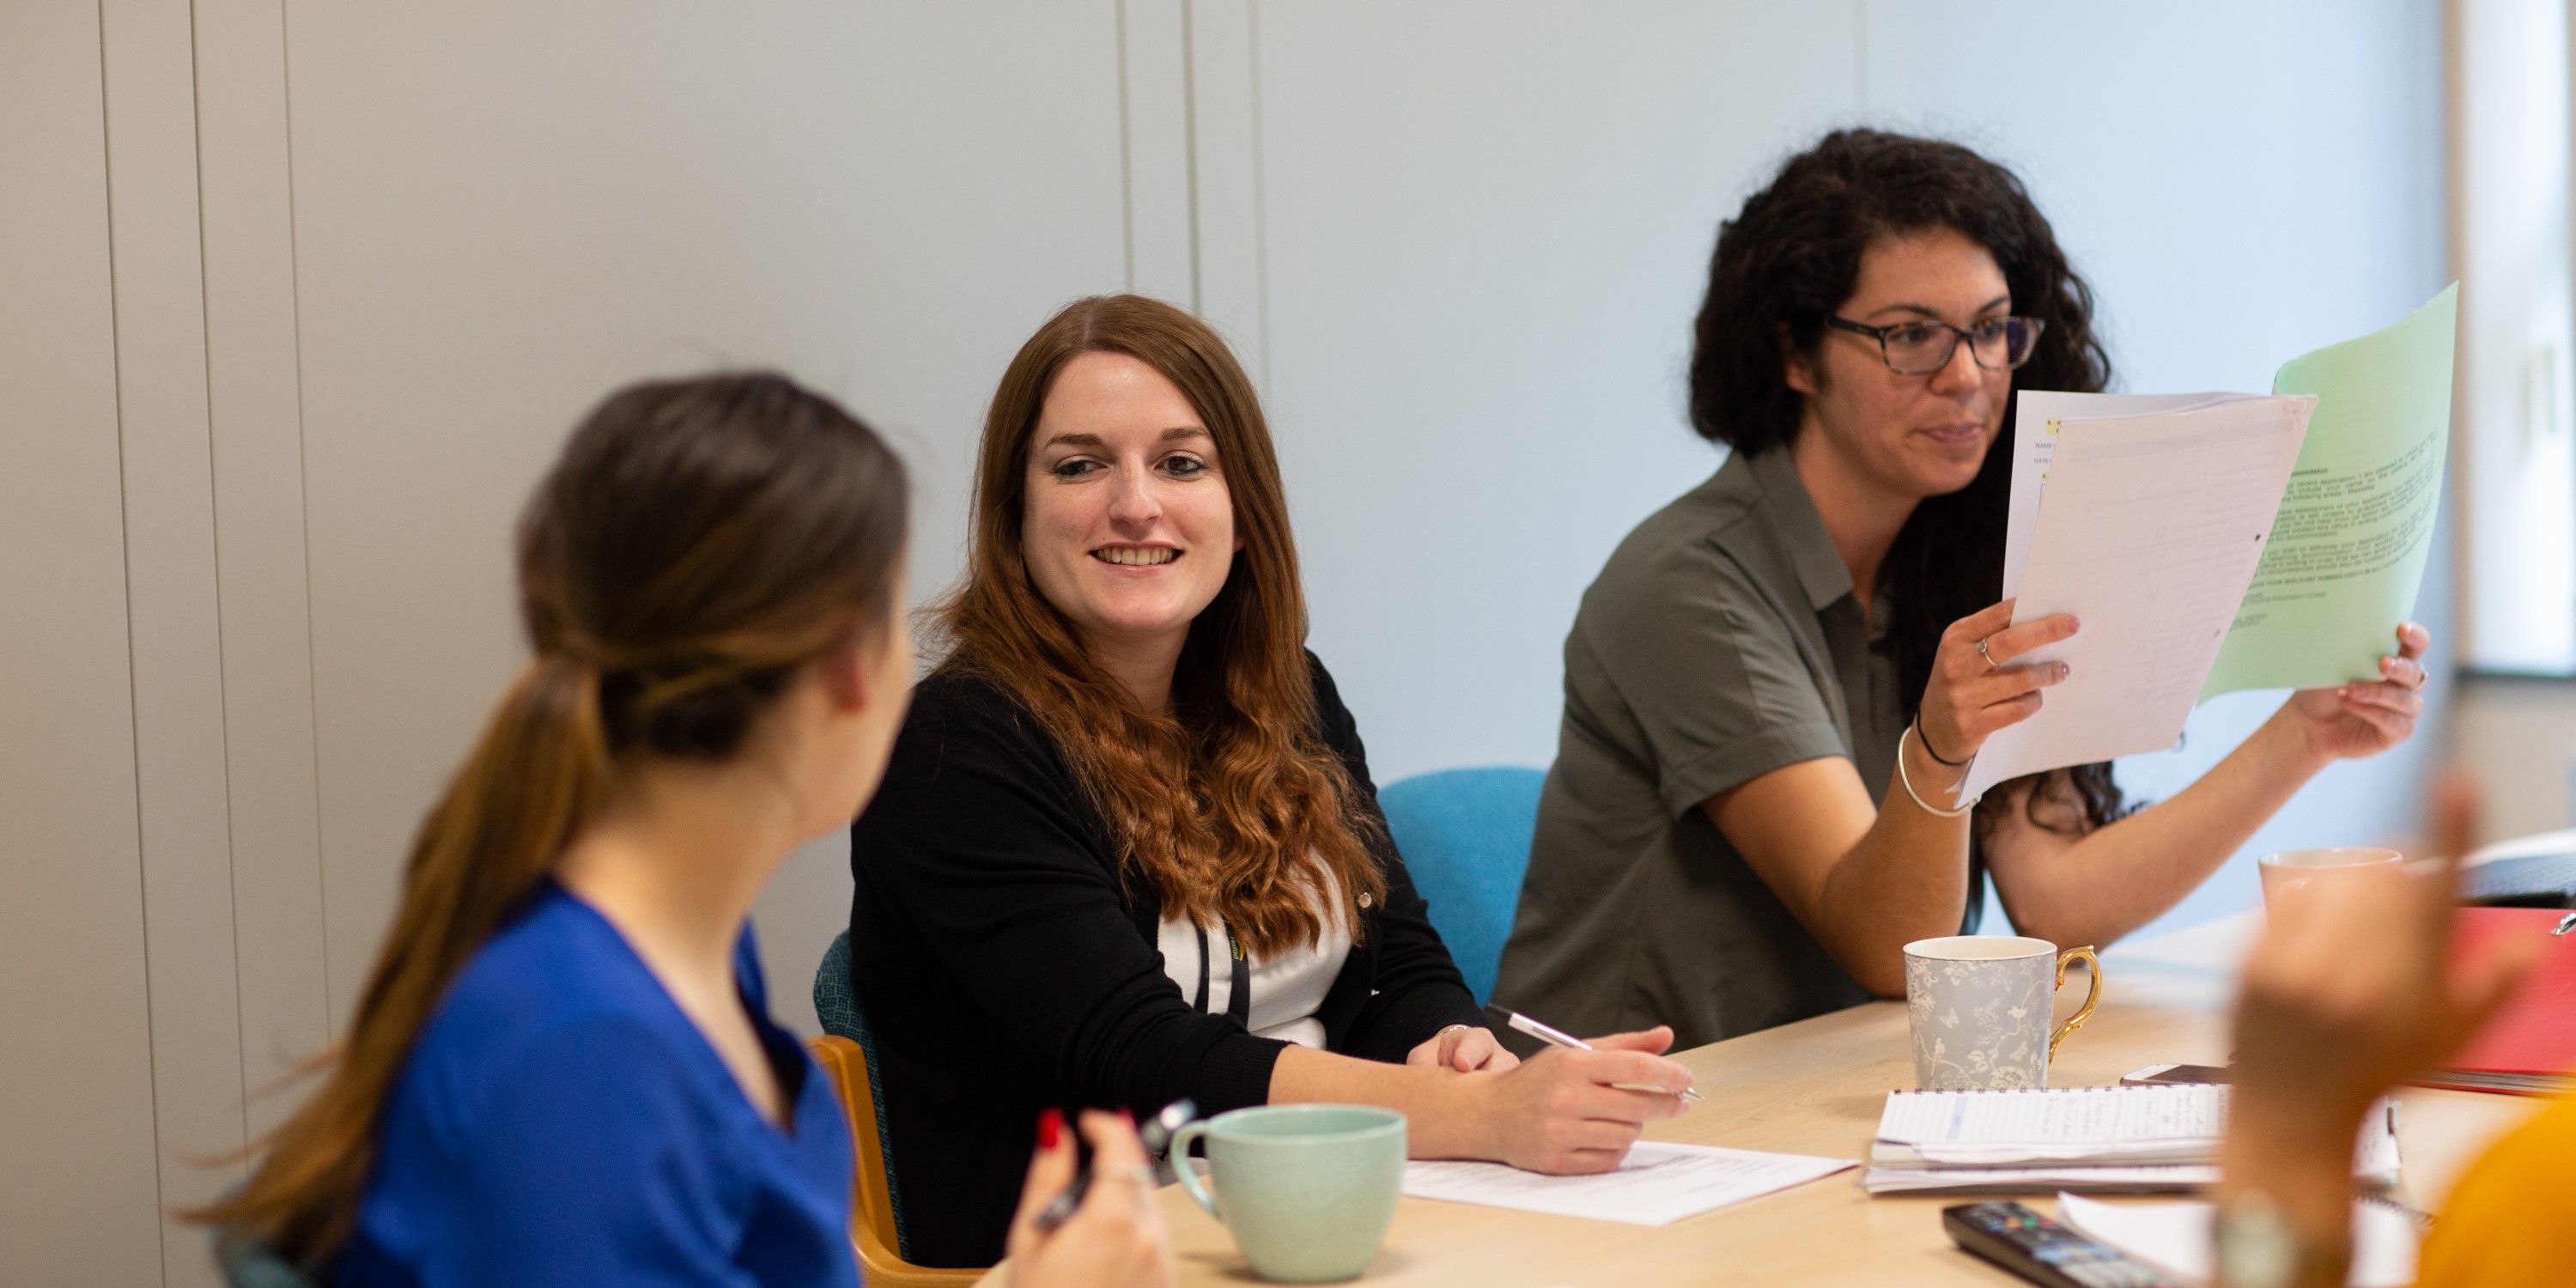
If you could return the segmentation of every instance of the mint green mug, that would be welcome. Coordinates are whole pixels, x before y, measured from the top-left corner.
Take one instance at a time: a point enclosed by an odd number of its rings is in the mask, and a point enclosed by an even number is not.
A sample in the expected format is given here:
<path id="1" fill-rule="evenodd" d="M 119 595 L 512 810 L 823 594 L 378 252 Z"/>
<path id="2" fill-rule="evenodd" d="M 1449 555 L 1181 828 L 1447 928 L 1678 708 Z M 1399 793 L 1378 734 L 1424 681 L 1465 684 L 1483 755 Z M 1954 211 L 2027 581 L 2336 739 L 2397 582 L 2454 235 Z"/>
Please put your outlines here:
<path id="1" fill-rule="evenodd" d="M 1182 1127 L 1169 1148 L 1180 1183 L 1199 1204 L 1228 1227 L 1255 1274 L 1266 1280 L 1303 1283 L 1353 1279 L 1366 1269 L 1384 1239 L 1399 1197 L 1406 1154 L 1406 1120 L 1399 1112 L 1377 1107 L 1329 1103 L 1247 1107 Z M 1203 1138 L 1220 1205 L 1187 1162 L 1191 1142 Z"/>

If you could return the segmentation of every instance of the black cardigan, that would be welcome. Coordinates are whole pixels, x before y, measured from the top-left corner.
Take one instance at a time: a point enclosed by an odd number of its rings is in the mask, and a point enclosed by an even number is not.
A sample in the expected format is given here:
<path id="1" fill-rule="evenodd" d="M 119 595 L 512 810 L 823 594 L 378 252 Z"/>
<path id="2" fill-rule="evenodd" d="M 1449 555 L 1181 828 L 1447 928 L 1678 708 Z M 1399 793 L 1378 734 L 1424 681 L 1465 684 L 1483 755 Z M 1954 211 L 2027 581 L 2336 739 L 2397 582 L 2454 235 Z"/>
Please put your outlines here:
<path id="1" fill-rule="evenodd" d="M 1129 1107 L 1141 1116 L 1186 1095 L 1207 1115 L 1267 1101 L 1271 1071 L 1285 1043 L 1254 1036 L 1227 1016 L 1198 1013 L 1165 972 L 1157 941 L 1160 894 L 1143 878 L 1125 881 L 1108 828 L 1035 718 L 991 683 L 941 672 L 919 685 L 879 792 L 852 829 L 851 986 L 873 1029 L 908 1261 L 938 1267 L 987 1265 L 999 1260 L 1043 1107 Z M 1388 846 L 1377 851 L 1389 891 L 1381 907 L 1363 911 L 1363 934 L 1318 1011 L 1331 1051 L 1392 1062 L 1448 1024 L 1484 1022 L 1396 854 Z M 1356 726 L 1320 662 L 1309 656 L 1322 741 L 1343 757 L 1372 814 L 1377 808 Z"/>

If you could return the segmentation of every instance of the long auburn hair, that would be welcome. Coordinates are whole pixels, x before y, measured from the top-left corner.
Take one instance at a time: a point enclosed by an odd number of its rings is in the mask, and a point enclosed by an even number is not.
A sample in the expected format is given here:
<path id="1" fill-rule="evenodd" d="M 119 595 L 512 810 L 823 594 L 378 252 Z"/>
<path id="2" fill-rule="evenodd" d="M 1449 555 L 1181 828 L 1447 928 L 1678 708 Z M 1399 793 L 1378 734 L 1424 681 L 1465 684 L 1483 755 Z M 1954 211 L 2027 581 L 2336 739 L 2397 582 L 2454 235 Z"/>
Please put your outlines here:
<path id="1" fill-rule="evenodd" d="M 1826 320 L 1852 295 L 1865 251 L 1883 239 L 1935 228 L 1953 229 L 1989 251 L 2006 279 L 2016 313 L 2045 322 L 2030 360 L 2013 374 L 2015 387 L 2100 393 L 2112 380 L 2108 356 L 2093 327 L 2094 297 L 2054 238 L 2052 229 L 2013 172 L 1958 144 L 1866 129 L 1835 131 L 1785 163 L 1770 185 L 1747 199 L 1737 217 L 1720 226 L 1690 368 L 1690 416 L 1699 435 L 1750 455 L 1784 447 L 1797 431 L 1805 397 L 1787 385 L 1781 338 L 1812 357 L 1826 334 Z M 1890 600 L 1892 641 L 1906 711 L 1911 717 L 1929 681 L 1941 634 L 1952 622 L 1993 604 L 2000 596 L 2016 420 L 2009 400 L 2001 430 L 1973 481 L 1959 491 L 1922 500 L 1903 526 L 1882 565 L 1878 589 Z M 2045 774 L 2023 800 L 2030 822 L 2061 831 L 2100 826 L 2127 812 L 2107 762 Z M 1989 834 L 2011 792 L 1991 793 L 1975 817 L 1977 836 Z"/>
<path id="2" fill-rule="evenodd" d="M 949 649 L 939 670 L 976 676 L 1000 688 L 1031 713 L 1062 752 L 1123 850 L 1124 875 L 1144 877 L 1159 892 L 1166 916 L 1227 924 L 1257 954 L 1313 944 L 1326 927 L 1316 904 L 1329 876 L 1340 906 L 1330 910 L 1356 938 L 1362 927 L 1357 908 L 1384 898 L 1384 878 L 1370 847 L 1378 832 L 1344 763 L 1321 739 L 1304 641 L 1307 620 L 1283 488 L 1270 434 L 1252 385 L 1222 339 L 1201 320 L 1170 304 L 1131 294 L 1078 299 L 1044 324 L 1010 361 L 991 403 L 978 452 L 968 566 L 961 584 L 930 611 L 935 637 Z M 1026 569 L 1023 535 L 1031 443 L 1053 381 L 1072 358 L 1093 351 L 1127 354 L 1156 369 L 1188 399 L 1213 439 L 1216 471 L 1227 487 L 1241 546 L 1215 599 L 1192 622 L 1175 672 L 1170 715 L 1143 712 L 1087 654 L 1070 622 L 1039 592 Z"/>
<path id="3" fill-rule="evenodd" d="M 639 384 L 610 395 L 580 425 L 523 513 L 516 542 L 522 616 L 535 655 L 509 687 L 455 779 L 421 825 L 406 867 L 401 902 L 344 1039 L 310 1066 L 328 1076 L 307 1103 L 260 1146 L 266 1154 L 242 1188 L 187 1218 L 218 1223 L 311 1267 L 345 1242 L 374 1162 L 378 1122 L 416 1041 L 461 967 L 534 894 L 574 836 L 610 796 L 623 768 L 646 756 L 729 761 L 807 661 L 864 641 L 887 621 L 908 518 L 904 467 L 872 431 L 834 403 L 775 374 L 743 373 Z"/>

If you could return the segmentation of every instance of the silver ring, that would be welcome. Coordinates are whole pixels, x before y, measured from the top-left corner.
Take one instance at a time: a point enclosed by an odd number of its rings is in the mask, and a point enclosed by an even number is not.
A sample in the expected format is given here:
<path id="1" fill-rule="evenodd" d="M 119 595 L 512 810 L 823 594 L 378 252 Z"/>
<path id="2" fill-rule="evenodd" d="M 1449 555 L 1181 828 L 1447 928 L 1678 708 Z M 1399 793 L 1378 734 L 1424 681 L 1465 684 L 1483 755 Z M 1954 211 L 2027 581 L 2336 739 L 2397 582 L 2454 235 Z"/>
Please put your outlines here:
<path id="1" fill-rule="evenodd" d="M 1992 671 L 2002 669 L 2001 664 L 1995 661 L 1989 651 L 1990 637 L 1984 639 L 1980 639 L 1977 644 L 1977 651 Z"/>

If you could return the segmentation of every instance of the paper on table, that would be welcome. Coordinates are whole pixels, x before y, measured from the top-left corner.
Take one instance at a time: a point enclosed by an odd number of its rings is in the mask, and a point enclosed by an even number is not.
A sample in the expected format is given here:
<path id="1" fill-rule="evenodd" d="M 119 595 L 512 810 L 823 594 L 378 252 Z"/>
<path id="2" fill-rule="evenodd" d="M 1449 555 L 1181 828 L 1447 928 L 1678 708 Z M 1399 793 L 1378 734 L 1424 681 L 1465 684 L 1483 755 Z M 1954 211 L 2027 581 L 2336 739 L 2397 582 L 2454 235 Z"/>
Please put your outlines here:
<path id="1" fill-rule="evenodd" d="M 1416 1161 L 1407 1163 L 1402 1191 L 1415 1197 L 1656 1227 L 1855 1167 L 1851 1160 L 1639 1141 L 1615 1171 L 1585 1176 L 1547 1176 L 1496 1163 L 1453 1161 Z"/>
<path id="2" fill-rule="evenodd" d="M 2015 665 L 2066 661 L 2070 677 L 2047 691 L 2041 713 L 1989 735 L 1961 786 L 1968 796 L 2025 774 L 2170 747 L 2179 737 L 2260 557 L 2316 400 L 2275 396 L 2229 399 L 2182 412 L 2050 421 L 2033 438 L 2054 438 L 2044 468 L 2045 498 L 2031 523 L 2017 586 L 2016 622 L 2072 612 L 2084 625 L 2075 637 L 2016 656 Z"/>
<path id="3" fill-rule="evenodd" d="M 1989 1091 L 1898 1091 L 1889 1093 L 1869 1152 L 1872 1164 L 1897 1168 L 1948 1168 L 1960 1170 L 2101 1164 L 2125 1167 L 2151 1163 L 2214 1163 L 2225 1124 L 2230 1087 L 2214 1084 L 2149 1084 Z M 2393 1183 L 2400 1169 L 2397 1101 L 2383 1096 L 2365 1117 L 2355 1139 L 2354 1166 L 2356 1178 Z"/>
<path id="4" fill-rule="evenodd" d="M 2205 1202 L 2170 1202 L 2118 1206 L 2062 1192 L 2058 1196 L 2058 1219 L 2065 1225 L 2132 1258 L 2190 1280 L 2205 1282 L 2211 1277 L 2213 1205 Z M 2414 1281 L 2420 1232 L 2413 1218 L 2386 1203 L 2355 1202 L 2353 1215 L 2354 1253 L 2347 1280 L 2351 1288 L 2399 1288 Z"/>
<path id="5" fill-rule="evenodd" d="M 2090 1193 L 2146 1193 L 2199 1191 L 2218 1183 L 2220 1169 L 2214 1164 L 2057 1165 L 2011 1168 L 1895 1167 L 1872 1166 L 1866 1169 L 1862 1185 L 1868 1194 L 1938 1193 L 1953 1194 L 2026 1194 L 2077 1189 Z"/>
<path id="6" fill-rule="evenodd" d="M 2219 1085 L 2175 1084 L 1965 1092 L 1894 1092 L 1887 1097 L 1872 1148 L 1872 1160 L 1999 1164 L 2032 1161 L 2084 1161 L 2162 1151 L 2187 1155 L 2175 1161 L 2212 1161 L 2224 1127 L 2228 1088 Z"/>
<path id="7" fill-rule="evenodd" d="M 2293 359 L 2276 374 L 2276 393 L 2316 395 L 2318 405 L 2260 564 L 2202 691 L 2202 698 L 2240 689 L 2314 686 L 2380 678 L 2376 661 L 2394 650 L 2394 628 L 2413 611 L 2428 554 L 2447 452 L 2458 288 L 2455 282 L 2406 319 L 2386 329 Z"/>

